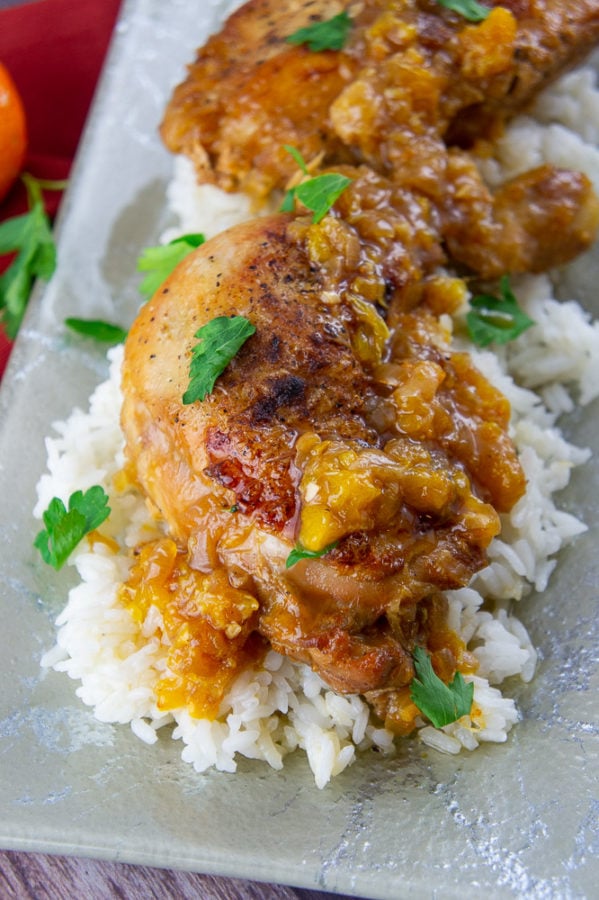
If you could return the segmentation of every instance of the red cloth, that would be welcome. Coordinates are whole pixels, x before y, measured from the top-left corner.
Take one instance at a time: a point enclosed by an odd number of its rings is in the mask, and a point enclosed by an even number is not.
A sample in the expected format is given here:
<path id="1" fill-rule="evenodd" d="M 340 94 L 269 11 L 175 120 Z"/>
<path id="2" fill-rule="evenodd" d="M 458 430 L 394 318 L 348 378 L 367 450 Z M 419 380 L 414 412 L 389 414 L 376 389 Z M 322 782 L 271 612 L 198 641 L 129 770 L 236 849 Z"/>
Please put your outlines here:
<path id="1" fill-rule="evenodd" d="M 121 0 L 37 0 L 9 8 L 0 8 L 0 59 L 9 70 L 23 99 L 28 123 L 29 147 L 25 169 L 38 178 L 63 179 L 68 176 L 102 66 Z M 0 220 L 27 210 L 24 187 L 19 182 L 0 206 Z M 0 328 L 0 376 L 3 371 L 10 351 L 9 343 Z M 56 212 L 61 194 L 49 191 L 46 196 L 48 212 L 52 215 Z M 0 264 L 0 271 L 9 263 L 5 258 Z"/>

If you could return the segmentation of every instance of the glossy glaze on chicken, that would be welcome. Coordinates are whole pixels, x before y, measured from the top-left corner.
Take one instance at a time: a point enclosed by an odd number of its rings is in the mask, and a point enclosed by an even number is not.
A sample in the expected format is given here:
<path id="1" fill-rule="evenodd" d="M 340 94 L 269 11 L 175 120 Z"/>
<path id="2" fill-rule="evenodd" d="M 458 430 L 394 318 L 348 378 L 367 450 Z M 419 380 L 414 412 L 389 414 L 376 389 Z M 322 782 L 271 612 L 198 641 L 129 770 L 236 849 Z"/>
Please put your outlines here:
<path id="1" fill-rule="evenodd" d="M 427 648 L 441 677 L 474 670 L 476 663 L 446 623 L 443 590 L 464 586 L 485 563 L 487 546 L 499 530 L 499 513 L 510 510 L 526 489 L 524 476 L 508 434 L 509 404 L 474 368 L 467 354 L 451 352 L 444 316 L 464 304 L 467 285 L 442 267 L 457 262 L 486 277 L 517 271 L 537 271 L 572 257 L 591 242 L 597 226 L 598 204 L 585 176 L 547 167 L 528 173 L 491 196 L 463 145 L 484 136 L 594 40 L 599 5 L 507 4 L 477 27 L 431 3 L 351 3 L 356 25 L 346 51 L 317 53 L 287 46 L 281 38 L 314 19 L 339 11 L 317 1 L 277 5 L 264 1 L 248 3 L 201 52 L 167 112 L 163 133 L 172 149 L 192 155 L 201 179 L 251 192 L 257 200 L 287 184 L 294 164 L 281 144 L 294 144 L 319 172 L 327 166 L 350 177 L 351 185 L 318 225 L 300 213 L 261 218 L 223 233 L 187 258 L 141 312 L 131 331 L 125 353 L 123 422 L 129 471 L 168 528 L 169 538 L 142 549 L 124 595 L 141 617 L 152 602 L 160 606 L 174 651 L 159 696 L 164 708 L 185 704 L 198 715 L 217 715 L 220 698 L 239 670 L 270 646 L 310 665 L 336 690 L 365 693 L 388 725 L 403 733 L 414 727 L 408 688 L 413 676 L 412 650 L 416 642 Z M 257 329 L 201 402 L 183 404 L 195 334 L 214 317 L 237 315 L 247 317 Z M 285 566 L 295 544 L 319 556 Z"/>
<path id="2" fill-rule="evenodd" d="M 163 138 L 171 151 L 191 157 L 201 181 L 211 181 L 228 190 L 244 190 L 260 202 L 274 190 L 283 188 L 297 170 L 284 145 L 295 146 L 315 168 L 347 163 L 367 165 L 437 211 L 439 235 L 452 259 L 489 278 L 507 272 L 539 271 L 568 261 L 587 246 L 598 216 L 588 180 L 577 174 L 545 166 L 490 194 L 465 148 L 484 152 L 485 144 L 497 137 L 506 118 L 523 108 L 549 80 L 580 59 L 599 39 L 599 2 L 592 0 L 563 3 L 558 0 L 506 0 L 477 26 L 430 0 L 359 0 L 353 4 L 320 0 L 251 0 L 229 19 L 222 31 L 201 48 L 186 80 L 175 90 L 162 125 Z M 315 52 L 285 42 L 296 29 L 327 18 L 347 8 L 354 23 L 344 50 Z"/>

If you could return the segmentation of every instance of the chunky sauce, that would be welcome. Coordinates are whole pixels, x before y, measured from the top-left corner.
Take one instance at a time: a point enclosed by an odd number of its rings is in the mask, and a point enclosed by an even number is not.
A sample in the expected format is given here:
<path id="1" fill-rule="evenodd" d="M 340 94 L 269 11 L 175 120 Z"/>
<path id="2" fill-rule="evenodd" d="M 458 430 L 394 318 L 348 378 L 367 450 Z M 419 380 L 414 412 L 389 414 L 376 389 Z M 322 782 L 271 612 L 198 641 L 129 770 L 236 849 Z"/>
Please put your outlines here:
<path id="1" fill-rule="evenodd" d="M 468 283 L 442 267 L 468 273 L 469 289 L 508 272 L 538 271 L 569 260 L 592 241 L 599 221 L 599 205 L 585 176 L 545 166 L 519 177 L 490 194 L 469 151 L 483 152 L 506 118 L 534 96 L 535 90 L 599 37 L 599 16 L 591 0 L 569 7 L 551 0 L 508 0 L 477 26 L 427 0 L 360 0 L 351 6 L 355 24 L 346 49 L 316 53 L 289 45 L 284 38 L 297 28 L 332 14 L 328 0 L 250 0 L 201 51 L 168 107 L 162 133 L 171 150 L 189 154 L 201 180 L 248 192 L 258 202 L 303 177 L 284 144 L 300 149 L 312 175 L 334 170 L 352 180 L 331 211 L 317 225 L 305 214 L 267 216 L 215 238 L 183 263 L 137 318 L 125 347 L 123 422 L 129 465 L 173 537 L 141 547 L 122 596 L 140 623 L 158 612 L 169 666 L 159 685 L 160 707 L 187 706 L 194 715 L 214 716 L 235 676 L 270 647 L 311 665 L 336 690 L 365 694 L 381 718 L 400 734 L 412 730 L 417 711 L 409 697 L 415 644 L 427 648 L 437 673 L 447 682 L 456 670 L 473 672 L 477 663 L 448 625 L 444 590 L 463 587 L 486 562 L 487 547 L 500 528 L 500 513 L 509 512 L 525 491 L 525 478 L 509 435 L 509 404 L 463 354 L 450 349 L 450 319 L 465 304 Z M 220 376 L 215 390 L 201 404 L 181 405 L 196 329 L 218 315 L 245 315 L 257 330 Z M 286 569 L 285 560 L 295 543 L 313 555 Z"/>
<path id="2" fill-rule="evenodd" d="M 129 577 L 122 587 L 120 595 L 122 602 L 129 607 L 136 621 L 143 624 L 152 607 L 154 616 L 159 615 L 159 630 L 168 648 L 168 668 L 156 687 L 158 707 L 164 711 L 184 707 L 194 716 L 213 718 L 217 716 L 222 698 L 235 678 L 244 667 L 259 660 L 264 652 L 264 643 L 255 630 L 258 601 L 248 592 L 232 586 L 225 572 L 219 569 L 209 575 L 203 575 L 189 566 L 185 556 L 171 539 L 166 538 L 140 546 Z"/>

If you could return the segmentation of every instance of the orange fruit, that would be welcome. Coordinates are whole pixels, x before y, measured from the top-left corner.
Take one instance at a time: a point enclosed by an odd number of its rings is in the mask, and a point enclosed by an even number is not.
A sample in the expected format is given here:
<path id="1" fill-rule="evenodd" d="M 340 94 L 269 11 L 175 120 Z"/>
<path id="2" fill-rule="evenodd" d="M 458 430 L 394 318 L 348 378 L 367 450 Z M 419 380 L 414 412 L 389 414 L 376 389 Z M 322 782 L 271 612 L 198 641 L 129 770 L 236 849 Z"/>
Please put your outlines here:
<path id="1" fill-rule="evenodd" d="M 25 113 L 23 103 L 16 86 L 10 74 L 4 65 L 0 61 L 0 201 L 4 198 L 23 167 L 27 148 L 27 130 Z"/>

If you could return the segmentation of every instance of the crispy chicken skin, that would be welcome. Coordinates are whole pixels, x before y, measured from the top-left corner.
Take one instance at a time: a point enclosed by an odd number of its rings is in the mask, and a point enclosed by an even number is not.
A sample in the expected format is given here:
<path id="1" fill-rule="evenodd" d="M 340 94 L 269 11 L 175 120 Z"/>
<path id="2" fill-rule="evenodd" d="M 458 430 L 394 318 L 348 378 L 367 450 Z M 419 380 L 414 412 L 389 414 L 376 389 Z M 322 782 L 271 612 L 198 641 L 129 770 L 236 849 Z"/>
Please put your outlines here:
<path id="1" fill-rule="evenodd" d="M 401 333 L 384 357 L 371 358 L 363 350 L 364 310 L 347 287 L 352 266 L 361 265 L 346 240 L 347 257 L 336 246 L 334 271 L 313 256 L 319 239 L 331 227 L 282 214 L 229 229 L 187 258 L 139 315 L 127 339 L 123 378 L 124 401 L 122 419 L 128 459 L 136 478 L 196 572 L 218 573 L 260 600 L 256 628 L 276 649 L 308 662 L 339 690 L 363 692 L 400 687 L 412 679 L 411 650 L 416 639 L 426 640 L 427 610 L 442 589 L 464 585 L 485 560 L 485 548 L 500 526 L 495 508 L 509 508 L 524 490 L 524 478 L 507 434 L 508 404 L 473 368 L 465 355 L 448 353 L 443 329 L 425 302 L 415 310 L 394 310 Z M 226 369 L 207 399 L 184 406 L 181 399 L 189 381 L 189 359 L 198 328 L 216 316 L 244 315 L 257 329 Z M 336 544 L 324 557 L 285 567 L 286 558 L 296 542 L 315 553 Z M 354 229 L 331 216 L 344 232 Z"/>
<path id="2" fill-rule="evenodd" d="M 466 300 L 466 284 L 441 268 L 449 262 L 491 279 L 508 272 L 540 271 L 567 261 L 591 243 L 599 221 L 599 207 L 588 178 L 544 165 L 489 193 L 469 154 L 553 76 L 580 57 L 598 37 L 598 0 L 563 4 L 553 0 L 509 0 L 477 26 L 427 0 L 360 0 L 347 4 L 316 0 L 250 0 L 199 53 L 186 81 L 176 89 L 161 128 L 167 147 L 192 158 L 200 180 L 249 193 L 258 205 L 299 176 L 285 143 L 299 148 L 313 174 L 341 171 L 352 183 L 317 225 L 299 212 L 263 217 L 218 235 L 185 259 L 138 316 L 125 345 L 122 422 L 129 471 L 168 528 L 169 542 L 141 551 L 128 594 L 151 598 L 158 570 L 166 605 L 179 605 L 171 621 L 183 622 L 175 652 L 185 656 L 195 713 L 215 712 L 228 675 L 265 644 L 312 666 L 335 690 L 366 693 L 379 715 L 399 730 L 411 730 L 416 713 L 404 716 L 415 643 L 428 649 L 442 678 L 473 665 L 465 648 L 448 627 L 443 590 L 461 587 L 485 564 L 487 546 L 499 530 L 499 514 L 510 510 L 526 489 L 524 475 L 508 434 L 510 405 L 473 366 L 467 354 L 452 352 L 443 320 Z M 256 329 L 202 401 L 183 404 L 198 329 L 218 316 L 246 316 Z M 286 43 L 286 35 L 347 8 L 355 24 L 342 51 L 315 52 Z M 311 555 L 288 567 L 286 562 L 295 545 Z M 196 687 L 207 671 L 207 700 Z"/>
<path id="3" fill-rule="evenodd" d="M 293 532 L 296 487 L 290 469 L 296 432 L 306 429 L 302 422 L 317 421 L 321 433 L 364 440 L 373 439 L 361 415 L 369 393 L 364 374 L 350 350 L 346 329 L 317 302 L 322 285 L 310 272 L 304 250 L 286 237 L 287 218 L 258 221 L 208 245 L 179 271 L 174 285 L 169 281 L 137 320 L 126 348 L 124 431 L 142 416 L 135 430 L 145 437 L 135 454 L 138 473 L 177 537 L 187 541 L 194 524 L 195 506 L 207 493 L 220 495 L 228 509 L 235 501 L 243 513 L 253 513 L 259 522 Z M 215 316 L 245 315 L 258 330 L 247 349 L 234 358 L 214 391 L 203 403 L 183 407 L 181 399 L 188 382 L 189 355 L 195 332 Z M 158 462 L 156 452 L 161 445 L 153 437 L 167 433 L 176 436 L 177 455 L 165 444 L 165 456 Z M 136 401 L 139 394 L 145 399 L 141 405 Z"/>
<path id="4" fill-rule="evenodd" d="M 201 50 L 183 83 L 176 88 L 162 123 L 162 134 L 168 149 L 191 157 L 200 181 L 214 182 L 227 190 L 244 190 L 260 203 L 274 190 L 282 189 L 298 170 L 284 145 L 296 146 L 313 170 L 345 164 L 366 164 L 418 197 L 424 197 L 439 210 L 439 237 L 452 259 L 488 279 L 504 272 L 541 271 L 548 263 L 560 266 L 591 243 L 599 218 L 598 206 L 586 177 L 546 167 L 528 174 L 494 196 L 484 185 L 475 166 L 460 150 L 496 136 L 502 122 L 527 104 L 540 88 L 587 52 L 599 38 L 599 1 L 587 0 L 566 4 L 553 0 L 507 0 L 476 26 L 430 0 L 362 0 L 350 4 L 297 0 L 283 4 L 269 0 L 249 0 Z M 296 29 L 330 17 L 347 8 L 354 23 L 344 50 L 315 52 L 285 42 Z M 514 253 L 513 223 L 517 218 L 533 246 L 542 237 L 546 252 Z M 573 240 L 559 240 L 567 229 Z"/>
<path id="5" fill-rule="evenodd" d="M 163 138 L 172 152 L 190 155 L 202 175 L 228 189 L 240 187 L 255 193 L 282 186 L 294 172 L 294 163 L 284 152 L 283 143 L 296 145 L 308 160 L 322 155 L 324 164 L 340 161 L 340 142 L 349 161 L 370 163 L 376 169 L 387 171 L 402 161 L 403 145 L 415 136 L 430 142 L 431 160 L 448 132 L 468 134 L 469 140 L 485 134 L 491 118 L 502 119 L 526 105 L 544 85 L 591 49 L 599 37 L 599 3 L 590 0 L 564 4 L 558 0 L 507 0 L 481 25 L 474 25 L 430 0 L 357 0 L 351 4 L 325 0 L 251 0 L 229 18 L 221 31 L 199 50 L 185 81 L 176 88 L 162 123 Z M 289 44 L 285 39 L 298 29 L 329 18 L 345 9 L 355 22 L 344 50 L 316 52 Z"/>

